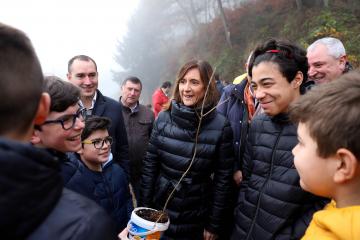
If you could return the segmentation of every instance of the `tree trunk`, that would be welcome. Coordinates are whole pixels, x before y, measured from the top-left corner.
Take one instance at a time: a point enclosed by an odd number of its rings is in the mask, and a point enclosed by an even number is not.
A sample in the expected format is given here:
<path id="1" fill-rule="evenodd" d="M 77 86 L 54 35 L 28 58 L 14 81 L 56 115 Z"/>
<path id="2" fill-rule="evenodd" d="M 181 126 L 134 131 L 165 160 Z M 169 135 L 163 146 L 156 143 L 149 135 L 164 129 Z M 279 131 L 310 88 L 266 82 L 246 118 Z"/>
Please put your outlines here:
<path id="1" fill-rule="evenodd" d="M 324 6 L 324 7 L 328 8 L 326 7 L 329 7 L 329 0 L 323 0 Z"/>
<path id="2" fill-rule="evenodd" d="M 223 9 L 221 0 L 217 0 L 218 5 L 221 18 L 221 19 L 223 23 L 225 34 L 226 40 L 230 48 L 232 48 L 232 45 L 230 35 L 230 31 L 229 29 L 227 20 Z"/>
<path id="3" fill-rule="evenodd" d="M 298 11 L 302 11 L 302 9 L 303 5 L 302 0 L 296 0 L 296 4 L 297 8 Z"/>

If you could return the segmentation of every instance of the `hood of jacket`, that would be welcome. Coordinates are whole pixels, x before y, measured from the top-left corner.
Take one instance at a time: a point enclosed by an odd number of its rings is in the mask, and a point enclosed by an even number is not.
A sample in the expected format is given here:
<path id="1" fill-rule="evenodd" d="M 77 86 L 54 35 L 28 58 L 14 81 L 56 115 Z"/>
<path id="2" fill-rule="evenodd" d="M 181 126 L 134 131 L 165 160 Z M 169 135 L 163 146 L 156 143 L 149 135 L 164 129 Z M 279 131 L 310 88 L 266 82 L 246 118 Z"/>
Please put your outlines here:
<path id="1" fill-rule="evenodd" d="M 63 185 L 61 177 L 59 173 L 59 163 L 43 149 L 38 149 L 29 144 L 21 143 L 5 139 L 0 139 L 0 191 L 1 195 L 0 200 L 0 226 L 1 238 L 8 239 L 21 239 L 25 238 L 40 225 L 52 210 L 58 201 L 62 193 Z"/>
<path id="2" fill-rule="evenodd" d="M 333 201 L 327 205 L 324 210 L 319 211 L 315 213 L 313 219 L 308 228 L 303 238 L 301 239 L 360 239 L 360 206 L 353 206 L 341 208 L 336 208 L 336 203 Z"/>

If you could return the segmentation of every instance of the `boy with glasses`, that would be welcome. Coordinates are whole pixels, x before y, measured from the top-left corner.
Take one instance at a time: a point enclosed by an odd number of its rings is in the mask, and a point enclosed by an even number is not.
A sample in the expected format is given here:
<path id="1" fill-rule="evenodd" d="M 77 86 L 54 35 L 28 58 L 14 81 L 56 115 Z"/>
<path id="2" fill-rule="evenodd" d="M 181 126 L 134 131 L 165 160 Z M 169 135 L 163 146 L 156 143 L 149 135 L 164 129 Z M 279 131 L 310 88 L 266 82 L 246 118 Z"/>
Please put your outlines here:
<path id="1" fill-rule="evenodd" d="M 128 180 L 125 171 L 119 165 L 114 163 L 109 157 L 113 140 L 108 131 L 111 121 L 108 117 L 88 116 L 85 122 L 85 127 L 81 136 L 81 150 L 76 153 L 70 155 L 71 162 L 76 165 L 77 170 L 73 177 L 67 182 L 66 187 L 87 197 L 93 200 L 105 209 L 117 224 L 117 230 L 119 231 L 125 228 L 129 220 L 132 209 L 133 209 Z"/>
<path id="2" fill-rule="evenodd" d="M 47 148 L 50 153 L 60 161 L 62 177 L 65 185 L 69 181 L 76 171 L 76 167 L 69 160 L 66 154 L 68 152 L 78 152 L 81 148 L 81 136 L 84 126 L 84 116 L 85 112 L 79 107 L 78 103 L 80 95 L 80 90 L 75 86 L 70 83 L 66 82 L 55 76 L 47 76 L 45 78 L 44 91 L 50 95 L 51 101 L 49 114 L 45 121 L 40 125 L 36 125 L 34 133 L 31 142 L 35 145 L 39 147 Z"/>

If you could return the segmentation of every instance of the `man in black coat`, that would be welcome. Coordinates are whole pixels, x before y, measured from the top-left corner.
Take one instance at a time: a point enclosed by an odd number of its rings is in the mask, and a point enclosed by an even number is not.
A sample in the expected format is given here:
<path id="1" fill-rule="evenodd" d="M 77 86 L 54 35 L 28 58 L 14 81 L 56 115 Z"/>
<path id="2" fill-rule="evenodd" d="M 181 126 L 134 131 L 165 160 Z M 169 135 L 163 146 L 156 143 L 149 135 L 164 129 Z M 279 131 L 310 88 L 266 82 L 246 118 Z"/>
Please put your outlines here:
<path id="1" fill-rule="evenodd" d="M 81 89 L 81 93 L 80 106 L 87 108 L 87 115 L 96 115 L 110 118 L 112 122 L 109 131 L 110 136 L 114 139 L 114 143 L 112 146 L 112 152 L 114 160 L 124 169 L 129 177 L 129 157 L 127 136 L 122 113 L 122 108 L 120 104 L 114 100 L 103 95 L 98 89 L 98 75 L 96 62 L 88 56 L 84 55 L 78 55 L 70 59 L 68 63 L 68 70 L 67 77 L 69 81 Z"/>
<path id="2" fill-rule="evenodd" d="M 117 239 L 111 221 L 104 211 L 92 201 L 76 193 L 64 188 L 60 172 L 59 162 L 44 150 L 35 148 L 28 143 L 34 130 L 34 125 L 41 125 L 47 117 L 50 103 L 50 98 L 48 94 L 42 93 L 43 85 L 43 74 L 37 57 L 30 41 L 23 32 L 0 23 L 0 94 L 3 98 L 0 104 L 0 194 L 0 227 L 1 239 L 83 239 Z"/>

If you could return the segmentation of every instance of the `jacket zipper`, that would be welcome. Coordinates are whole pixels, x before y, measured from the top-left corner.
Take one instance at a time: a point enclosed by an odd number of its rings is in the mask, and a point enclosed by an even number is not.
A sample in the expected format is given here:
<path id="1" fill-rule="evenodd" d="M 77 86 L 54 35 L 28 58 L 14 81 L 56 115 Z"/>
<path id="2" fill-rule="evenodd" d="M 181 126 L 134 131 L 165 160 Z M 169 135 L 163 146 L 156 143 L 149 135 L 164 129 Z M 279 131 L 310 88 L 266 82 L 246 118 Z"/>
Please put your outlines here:
<path id="1" fill-rule="evenodd" d="M 105 187 L 105 191 L 106 191 L 109 197 L 110 203 L 111 204 L 114 211 L 115 211 L 115 206 L 114 199 L 110 185 L 110 184 L 107 180 L 105 175 L 102 171 L 101 173 L 102 177 L 103 178 Z"/>
<path id="2" fill-rule="evenodd" d="M 253 230 L 254 225 L 259 211 L 260 204 L 263 192 L 269 180 L 271 179 L 273 168 L 274 159 L 275 155 L 275 151 L 277 147 L 279 141 L 283 128 L 282 126 L 278 135 L 273 149 L 272 150 L 271 163 L 270 168 L 270 172 L 266 180 L 261 189 L 258 200 L 257 200 L 255 216 L 254 217 L 251 224 L 250 229 L 246 238 L 246 240 L 248 240 Z"/>

